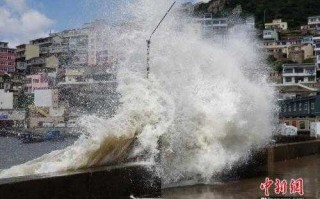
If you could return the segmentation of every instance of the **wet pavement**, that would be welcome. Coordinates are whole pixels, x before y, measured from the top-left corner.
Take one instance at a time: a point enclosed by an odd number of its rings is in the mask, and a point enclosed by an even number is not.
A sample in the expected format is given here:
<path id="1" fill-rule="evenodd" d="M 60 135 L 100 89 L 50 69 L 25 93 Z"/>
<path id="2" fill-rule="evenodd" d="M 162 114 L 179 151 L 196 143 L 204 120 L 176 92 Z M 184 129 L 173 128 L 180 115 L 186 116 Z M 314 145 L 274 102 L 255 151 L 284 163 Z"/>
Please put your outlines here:
<path id="1" fill-rule="evenodd" d="M 274 193 L 275 186 L 273 184 L 269 190 L 270 192 L 270 196 L 285 197 L 293 196 L 298 198 L 319 199 L 320 197 L 320 155 L 315 155 L 297 159 L 274 163 L 273 170 L 268 171 L 265 176 L 247 179 L 242 179 L 238 181 L 220 183 L 216 183 L 212 185 L 200 185 L 185 187 L 164 189 L 162 192 L 163 194 L 163 198 L 170 199 L 240 199 L 238 198 L 248 199 L 265 198 L 264 191 L 260 190 L 260 184 L 265 182 L 265 178 L 268 177 L 272 180 L 278 179 L 283 180 L 287 180 L 288 184 L 288 193 L 284 195 L 278 195 Z M 289 194 L 291 179 L 297 179 L 301 177 L 304 181 L 304 197 L 297 194 Z"/>

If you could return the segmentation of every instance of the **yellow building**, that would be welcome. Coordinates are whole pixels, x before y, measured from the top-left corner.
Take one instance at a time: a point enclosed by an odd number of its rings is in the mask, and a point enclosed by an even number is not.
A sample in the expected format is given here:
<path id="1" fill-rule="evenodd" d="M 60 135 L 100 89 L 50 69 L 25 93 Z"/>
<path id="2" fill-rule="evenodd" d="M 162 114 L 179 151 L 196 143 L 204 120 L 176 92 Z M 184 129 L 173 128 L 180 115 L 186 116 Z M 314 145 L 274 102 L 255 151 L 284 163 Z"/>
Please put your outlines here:
<path id="1" fill-rule="evenodd" d="M 287 22 L 283 22 L 282 19 L 275 19 L 271 22 L 273 23 L 265 23 L 265 29 L 271 29 L 282 30 L 286 30 L 288 29 L 288 25 Z"/>

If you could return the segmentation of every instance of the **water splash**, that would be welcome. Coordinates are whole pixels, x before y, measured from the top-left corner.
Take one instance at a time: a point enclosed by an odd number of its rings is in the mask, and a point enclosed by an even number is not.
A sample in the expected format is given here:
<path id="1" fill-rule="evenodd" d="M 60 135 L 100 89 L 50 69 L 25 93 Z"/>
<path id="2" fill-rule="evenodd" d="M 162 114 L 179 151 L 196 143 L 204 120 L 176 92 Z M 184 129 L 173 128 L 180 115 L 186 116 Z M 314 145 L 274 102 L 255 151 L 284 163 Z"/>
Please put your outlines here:
<path id="1" fill-rule="evenodd" d="M 91 116 L 83 117 L 79 122 L 86 133 L 74 145 L 62 150 L 53 152 L 37 159 L 1 172 L 0 177 L 6 177 L 68 170 L 113 163 L 121 163 L 132 157 L 144 155 L 145 161 L 154 161 L 160 153 L 161 159 L 163 183 L 169 183 L 189 179 L 206 182 L 216 174 L 226 169 L 230 169 L 236 163 L 247 158 L 252 150 L 258 149 L 268 144 L 273 128 L 275 106 L 273 89 L 268 85 L 266 66 L 263 61 L 265 57 L 259 50 L 259 42 L 250 34 L 251 30 L 241 23 L 236 26 L 221 40 L 215 40 L 205 39 L 198 24 L 193 23 L 187 16 L 181 17 L 181 13 L 172 14 L 167 18 L 165 23 L 154 36 L 151 51 L 151 73 L 149 81 L 145 79 L 146 39 L 154 27 L 172 2 L 168 0 L 159 1 L 149 0 L 138 0 L 126 5 L 125 15 L 130 16 L 130 20 L 114 28 L 106 37 L 110 38 L 110 44 L 115 54 L 119 55 L 118 90 L 121 96 L 119 108 L 114 117 L 107 119 Z M 157 147 L 160 142 L 162 147 Z"/>

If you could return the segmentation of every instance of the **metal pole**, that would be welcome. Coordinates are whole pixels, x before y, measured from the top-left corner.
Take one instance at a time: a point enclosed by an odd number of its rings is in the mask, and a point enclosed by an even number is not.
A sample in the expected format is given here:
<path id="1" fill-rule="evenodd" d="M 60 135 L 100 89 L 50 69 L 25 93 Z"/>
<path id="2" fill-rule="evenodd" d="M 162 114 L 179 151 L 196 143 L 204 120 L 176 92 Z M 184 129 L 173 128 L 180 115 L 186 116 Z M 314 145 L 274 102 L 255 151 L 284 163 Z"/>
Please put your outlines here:
<path id="1" fill-rule="evenodd" d="M 149 40 L 147 40 L 147 80 L 149 78 L 150 66 L 150 47 L 151 41 Z"/>
<path id="2" fill-rule="evenodd" d="M 172 5 L 170 7 L 166 13 L 160 21 L 154 30 L 151 34 L 148 40 L 147 41 L 147 67 L 146 65 L 147 69 L 147 79 L 149 78 L 150 68 L 150 52 L 151 40 L 153 35 L 156 31 L 162 22 L 166 17 L 173 7 L 175 5 L 176 1 L 174 1 Z"/>

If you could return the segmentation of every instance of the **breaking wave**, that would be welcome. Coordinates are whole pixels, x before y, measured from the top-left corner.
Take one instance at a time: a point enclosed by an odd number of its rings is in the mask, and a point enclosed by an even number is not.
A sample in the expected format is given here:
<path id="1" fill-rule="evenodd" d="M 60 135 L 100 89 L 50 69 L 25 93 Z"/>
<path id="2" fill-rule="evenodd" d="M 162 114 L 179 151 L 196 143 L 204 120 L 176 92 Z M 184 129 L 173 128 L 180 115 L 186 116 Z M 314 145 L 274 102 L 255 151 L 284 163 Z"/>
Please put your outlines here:
<path id="1" fill-rule="evenodd" d="M 172 2 L 168 0 L 138 0 L 126 5 L 125 14 L 131 20 L 111 28 L 106 37 L 110 39 L 113 52 L 119 56 L 117 77 L 118 85 L 117 91 L 120 95 L 120 104 L 114 116 L 108 119 L 91 115 L 82 117 L 79 121 L 84 133 L 73 145 L 65 149 L 53 152 L 21 165 L 15 166 L 0 173 L 0 178 L 70 170 L 108 164 L 116 164 L 138 159 L 149 162 L 153 162 L 159 159 L 162 167 L 161 175 L 164 183 L 177 182 L 184 179 L 191 179 L 208 182 L 215 174 L 231 168 L 240 161 L 244 161 L 250 156 L 250 152 L 268 144 L 271 137 L 275 115 L 274 91 L 268 82 L 267 67 L 264 62 L 265 57 L 260 48 L 258 40 L 250 32 L 255 31 L 239 21 L 228 33 L 219 39 L 204 38 L 200 26 L 188 17 L 180 13 L 177 8 L 168 17 L 154 36 L 151 45 L 150 78 L 146 80 L 146 39 Z"/>

